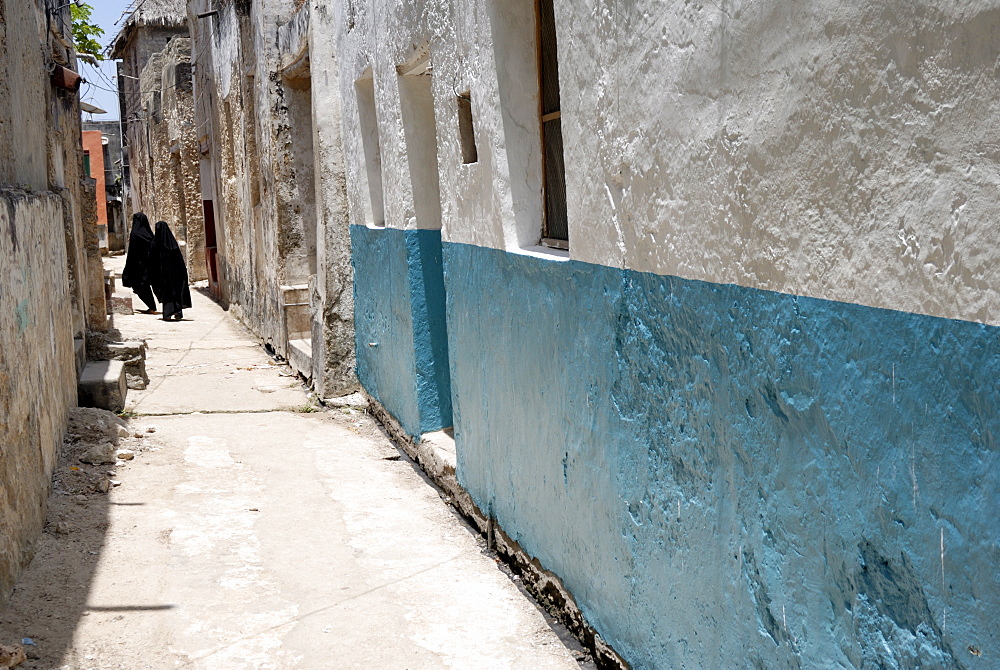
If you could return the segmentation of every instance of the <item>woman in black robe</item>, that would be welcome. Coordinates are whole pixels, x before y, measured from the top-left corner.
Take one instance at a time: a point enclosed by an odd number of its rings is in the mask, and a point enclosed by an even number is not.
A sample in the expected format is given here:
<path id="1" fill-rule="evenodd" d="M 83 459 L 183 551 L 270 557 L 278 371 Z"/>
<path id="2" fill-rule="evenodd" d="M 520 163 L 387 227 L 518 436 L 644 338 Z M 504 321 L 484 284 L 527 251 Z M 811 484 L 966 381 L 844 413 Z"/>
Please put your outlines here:
<path id="1" fill-rule="evenodd" d="M 130 288 L 147 306 L 146 314 L 156 314 L 156 304 L 147 275 L 150 250 L 154 240 L 154 235 L 149 223 L 148 219 L 144 213 L 138 212 L 133 215 L 128 247 L 126 262 L 121 278 L 123 285 Z"/>
<path id="2" fill-rule="evenodd" d="M 163 320 L 179 320 L 183 318 L 182 309 L 192 307 L 185 262 L 177 242 L 165 221 L 156 222 L 153 242 L 149 256 L 148 275 L 153 291 L 162 304 Z"/>

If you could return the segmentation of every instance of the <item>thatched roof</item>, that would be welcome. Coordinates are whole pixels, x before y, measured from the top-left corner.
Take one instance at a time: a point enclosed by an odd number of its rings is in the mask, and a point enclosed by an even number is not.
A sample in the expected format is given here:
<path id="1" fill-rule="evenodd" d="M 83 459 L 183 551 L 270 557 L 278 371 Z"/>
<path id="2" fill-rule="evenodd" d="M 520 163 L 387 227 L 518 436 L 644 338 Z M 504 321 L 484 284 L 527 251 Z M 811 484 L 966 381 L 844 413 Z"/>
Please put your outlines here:
<path id="1" fill-rule="evenodd" d="M 113 58 L 119 58 L 128 41 L 131 34 L 135 29 L 142 26 L 176 28 L 185 26 L 187 21 L 186 0 L 130 0 L 123 13 L 120 30 L 107 49 L 109 55 Z"/>

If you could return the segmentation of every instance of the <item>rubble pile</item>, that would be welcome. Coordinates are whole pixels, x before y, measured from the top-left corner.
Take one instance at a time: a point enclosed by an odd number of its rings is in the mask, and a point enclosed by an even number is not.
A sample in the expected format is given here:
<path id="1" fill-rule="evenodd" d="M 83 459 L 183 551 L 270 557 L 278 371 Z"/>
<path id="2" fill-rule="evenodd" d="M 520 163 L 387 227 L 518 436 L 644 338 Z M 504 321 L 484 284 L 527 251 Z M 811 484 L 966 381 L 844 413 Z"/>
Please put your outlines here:
<path id="1" fill-rule="evenodd" d="M 61 495 L 78 496 L 106 492 L 119 484 L 114 468 L 134 459 L 137 454 L 149 448 L 146 444 L 146 436 L 155 431 L 152 427 L 143 430 L 131 429 L 126 421 L 113 413 L 95 408 L 75 408 L 71 410 L 59 464 L 53 478 L 54 493 Z M 50 516 L 48 527 L 56 532 L 61 532 L 59 524 L 61 520 Z"/>

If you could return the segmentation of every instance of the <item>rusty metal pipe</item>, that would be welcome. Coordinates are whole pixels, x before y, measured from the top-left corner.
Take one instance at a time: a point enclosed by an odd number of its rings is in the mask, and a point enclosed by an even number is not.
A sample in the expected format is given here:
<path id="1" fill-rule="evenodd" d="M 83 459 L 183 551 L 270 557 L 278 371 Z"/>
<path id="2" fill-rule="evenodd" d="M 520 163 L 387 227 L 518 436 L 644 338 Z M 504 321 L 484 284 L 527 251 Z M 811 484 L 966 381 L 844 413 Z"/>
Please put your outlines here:
<path id="1" fill-rule="evenodd" d="M 56 65 L 50 76 L 52 85 L 74 92 L 78 91 L 83 81 L 81 76 L 76 72 L 62 66 Z"/>

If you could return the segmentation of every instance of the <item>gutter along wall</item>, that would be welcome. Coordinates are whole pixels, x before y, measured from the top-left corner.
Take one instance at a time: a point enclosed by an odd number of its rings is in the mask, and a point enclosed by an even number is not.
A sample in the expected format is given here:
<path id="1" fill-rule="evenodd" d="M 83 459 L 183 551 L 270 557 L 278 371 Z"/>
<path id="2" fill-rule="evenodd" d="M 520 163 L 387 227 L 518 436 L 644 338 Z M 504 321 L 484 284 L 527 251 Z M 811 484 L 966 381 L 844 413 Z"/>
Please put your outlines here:
<path id="1" fill-rule="evenodd" d="M 415 438 L 444 424 L 424 408 L 439 390 L 420 383 L 420 330 L 444 332 L 460 483 L 510 536 L 561 578 L 597 631 L 635 667 L 724 667 L 741 658 L 747 667 L 990 667 L 981 650 L 996 647 L 1000 603 L 998 499 L 1000 245 L 996 237 L 998 157 L 989 149 L 1000 92 L 995 74 L 1000 6 L 947 2 L 801 5 L 783 0 L 737 4 L 725 12 L 711 5 L 642 3 L 601 9 L 554 3 L 570 252 L 542 248 L 543 171 L 533 2 L 482 0 L 471 3 L 424 2 L 398 11 L 383 3 L 339 6 L 338 43 L 355 279 L 358 373 L 364 388 Z M 413 111 L 400 80 L 423 51 L 430 55 L 446 318 L 422 312 L 411 281 L 421 264 L 409 239 L 426 233 L 419 203 L 427 185 L 414 177 L 414 165 L 427 165 L 408 125 Z M 475 156 L 470 155 L 462 105 L 470 109 Z"/>

